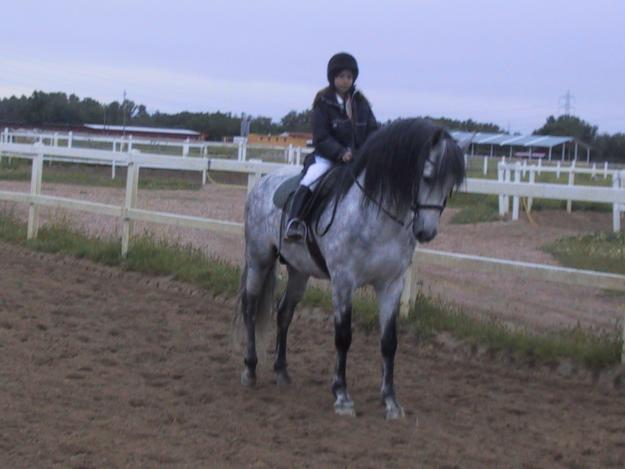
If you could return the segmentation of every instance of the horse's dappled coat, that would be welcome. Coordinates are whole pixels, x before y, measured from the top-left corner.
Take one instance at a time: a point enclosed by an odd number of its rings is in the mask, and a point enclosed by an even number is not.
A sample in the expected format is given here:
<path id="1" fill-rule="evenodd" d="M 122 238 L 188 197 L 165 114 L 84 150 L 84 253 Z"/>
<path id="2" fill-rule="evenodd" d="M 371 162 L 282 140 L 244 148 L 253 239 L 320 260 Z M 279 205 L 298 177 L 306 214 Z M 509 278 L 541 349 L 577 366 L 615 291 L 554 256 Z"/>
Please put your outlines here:
<path id="1" fill-rule="evenodd" d="M 339 167 L 332 175 L 333 196 L 317 209 L 311 225 L 329 270 L 335 316 L 335 340 L 337 360 L 332 390 L 336 399 L 335 411 L 340 414 L 354 414 L 353 403 L 348 393 L 345 373 L 347 353 L 351 344 L 351 306 L 353 290 L 371 284 L 378 298 L 383 366 L 382 393 L 388 418 L 400 417 L 404 412 L 396 401 L 393 385 L 394 356 L 397 344 L 396 321 L 405 272 L 410 263 L 417 240 L 428 241 L 435 236 L 440 215 L 450 191 L 464 180 L 464 153 L 445 130 L 425 120 L 412 119 L 398 121 L 382 128 L 370 137 L 352 164 Z M 304 243 L 280 243 L 281 211 L 273 205 L 273 192 L 293 172 L 271 174 L 262 179 L 250 193 L 246 204 L 245 225 L 246 253 L 241 285 L 241 310 L 248 333 L 242 384 L 255 383 L 257 358 L 255 344 L 256 323 L 269 317 L 273 302 L 275 266 L 279 247 L 286 262 L 289 276 L 287 287 L 278 304 L 275 368 L 279 384 L 289 382 L 286 360 L 286 344 L 288 329 L 296 305 L 303 295 L 308 277 L 325 277 L 305 249 Z M 332 226 L 324 236 L 318 236 L 317 227 L 325 227 L 332 220 Z M 337 215 L 332 219 L 335 205 Z"/>

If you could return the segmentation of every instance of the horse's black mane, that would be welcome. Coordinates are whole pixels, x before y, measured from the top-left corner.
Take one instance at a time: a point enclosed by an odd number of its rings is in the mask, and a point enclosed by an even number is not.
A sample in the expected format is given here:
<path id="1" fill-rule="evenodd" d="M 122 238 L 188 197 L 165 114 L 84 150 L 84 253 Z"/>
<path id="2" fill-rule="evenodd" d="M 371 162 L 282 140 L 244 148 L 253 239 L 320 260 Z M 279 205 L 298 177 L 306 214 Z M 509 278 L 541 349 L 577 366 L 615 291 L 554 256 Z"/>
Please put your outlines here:
<path id="1" fill-rule="evenodd" d="M 410 208 L 413 196 L 419 188 L 415 186 L 421 179 L 425 162 L 433 146 L 442 138 L 450 139 L 438 164 L 435 176 L 437 183 L 452 173 L 456 187 L 464 180 L 465 172 L 463 152 L 445 129 L 426 119 L 400 119 L 382 127 L 368 138 L 364 145 L 355 155 L 353 162 L 335 167 L 324 182 L 326 189 L 331 195 L 318 205 L 311 219 L 316 221 L 331 200 L 337 201 L 346 195 L 357 177 L 365 170 L 364 189 L 366 196 L 362 199 L 365 206 L 375 202 L 378 206 L 384 205 L 401 216 Z"/>

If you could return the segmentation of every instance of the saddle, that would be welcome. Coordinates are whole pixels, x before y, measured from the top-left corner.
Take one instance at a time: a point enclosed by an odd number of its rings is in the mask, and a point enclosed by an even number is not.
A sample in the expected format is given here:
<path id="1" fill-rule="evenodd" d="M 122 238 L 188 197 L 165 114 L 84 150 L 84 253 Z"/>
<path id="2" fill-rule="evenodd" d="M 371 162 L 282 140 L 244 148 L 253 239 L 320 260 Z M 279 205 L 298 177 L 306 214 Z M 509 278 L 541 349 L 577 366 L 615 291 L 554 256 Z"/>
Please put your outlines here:
<path id="1" fill-rule="evenodd" d="M 327 186 L 324 182 L 332 169 L 321 178 L 309 199 L 308 204 L 304 209 L 303 214 L 303 220 L 309 227 L 305 241 L 308 250 L 311 257 L 319 269 L 329 278 L 329 272 L 324 257 L 320 250 L 311 225 L 311 220 L 315 219 L 315 207 L 323 198 L 328 197 L 330 192 Z M 280 241 L 279 252 L 281 252 L 281 246 L 286 219 L 292 203 L 293 194 L 297 189 L 303 176 L 303 172 L 287 179 L 277 187 L 273 196 L 273 202 L 276 207 L 282 210 L 280 230 Z M 283 264 L 287 263 L 280 253 L 279 259 Z"/>

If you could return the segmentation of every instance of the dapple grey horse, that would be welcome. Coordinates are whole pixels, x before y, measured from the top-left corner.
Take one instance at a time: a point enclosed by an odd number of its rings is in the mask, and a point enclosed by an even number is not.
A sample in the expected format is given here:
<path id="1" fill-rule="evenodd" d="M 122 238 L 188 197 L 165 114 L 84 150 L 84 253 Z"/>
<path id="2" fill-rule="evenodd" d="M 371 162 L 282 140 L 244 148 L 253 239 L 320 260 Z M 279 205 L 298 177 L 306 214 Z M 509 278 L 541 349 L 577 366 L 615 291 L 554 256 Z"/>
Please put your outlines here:
<path id="1" fill-rule="evenodd" d="M 275 173 L 263 177 L 248 195 L 245 214 L 245 261 L 241 281 L 241 299 L 239 313 L 243 317 L 247 338 L 241 383 L 250 386 L 256 383 L 256 324 L 271 315 L 274 303 L 275 268 L 279 255 L 287 265 L 288 278 L 286 290 L 277 304 L 277 333 L 274 368 L 279 386 L 290 382 L 286 358 L 288 329 L 297 303 L 302 299 L 309 276 L 330 279 L 334 311 L 336 363 L 332 388 L 335 412 L 341 415 L 355 415 L 354 406 L 347 389 L 346 374 L 347 355 L 352 339 L 352 294 L 359 287 L 370 284 L 376 293 L 379 309 L 380 342 L 383 365 L 381 391 L 386 417 L 390 419 L 404 416 L 404 411 L 396 400 L 393 381 L 394 359 L 397 347 L 396 323 L 405 274 L 411 262 L 416 244 L 430 241 L 436 236 L 440 216 L 452 191 L 462 183 L 465 173 L 463 150 L 443 128 L 423 119 L 405 119 L 389 124 L 371 135 L 352 163 L 338 166 L 331 176 L 331 194 L 317 210 L 309 224 L 309 235 L 314 237 L 327 266 L 328 275 L 311 256 L 304 242 L 285 242 L 280 240 L 284 230 L 282 211 L 273 204 L 273 195 L 277 188 L 294 173 Z"/>

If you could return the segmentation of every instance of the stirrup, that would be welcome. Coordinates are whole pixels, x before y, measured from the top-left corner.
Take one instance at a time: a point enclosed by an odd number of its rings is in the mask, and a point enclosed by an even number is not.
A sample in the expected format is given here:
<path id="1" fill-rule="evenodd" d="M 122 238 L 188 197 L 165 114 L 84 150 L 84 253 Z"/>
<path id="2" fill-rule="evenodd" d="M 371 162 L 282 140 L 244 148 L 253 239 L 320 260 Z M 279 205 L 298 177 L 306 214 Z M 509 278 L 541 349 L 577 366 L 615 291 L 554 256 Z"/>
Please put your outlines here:
<path id="1" fill-rule="evenodd" d="M 285 232 L 284 239 L 286 241 L 298 241 L 305 238 L 307 234 L 307 227 L 306 223 L 302 220 L 298 218 L 294 218 L 288 222 Z"/>

